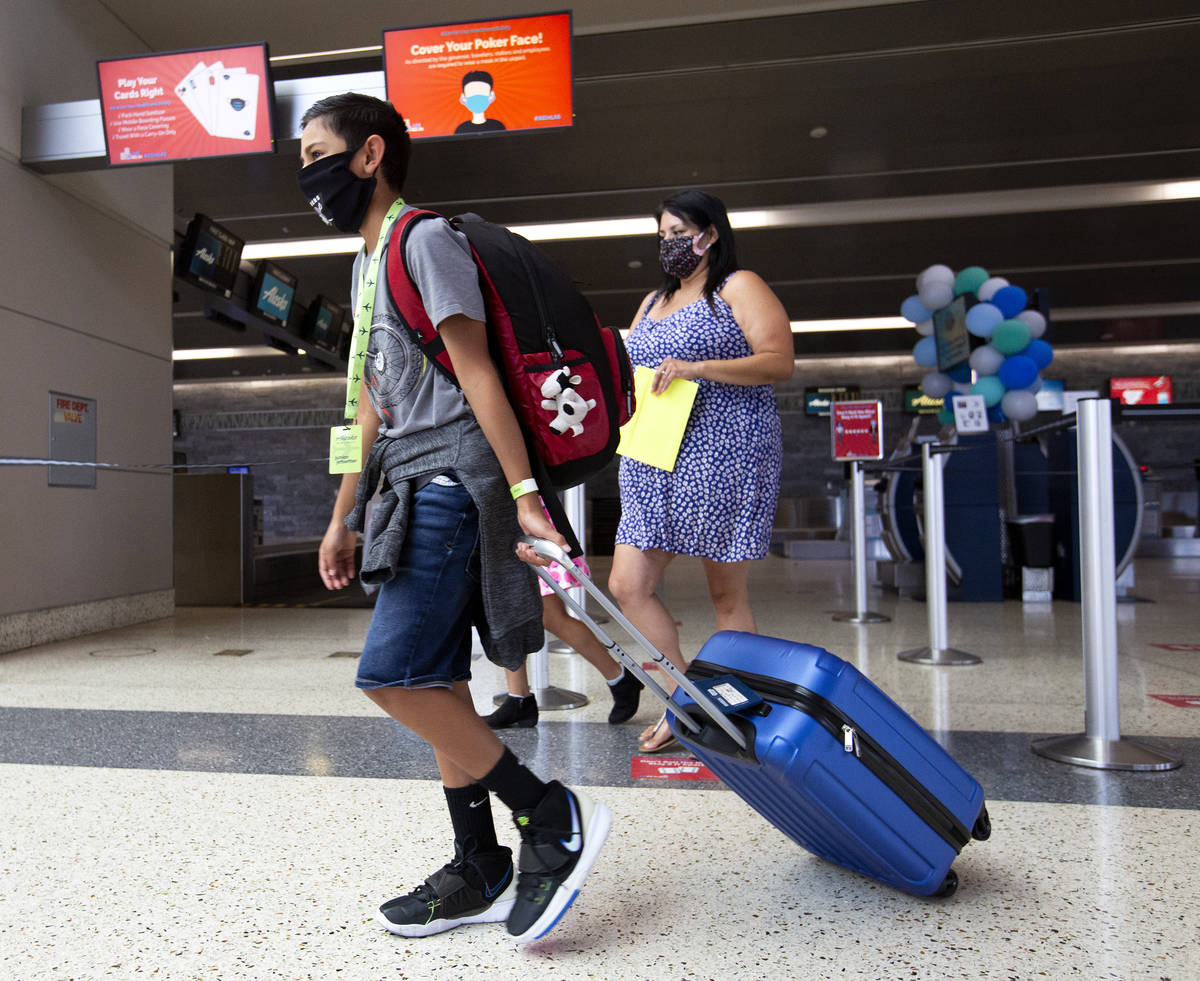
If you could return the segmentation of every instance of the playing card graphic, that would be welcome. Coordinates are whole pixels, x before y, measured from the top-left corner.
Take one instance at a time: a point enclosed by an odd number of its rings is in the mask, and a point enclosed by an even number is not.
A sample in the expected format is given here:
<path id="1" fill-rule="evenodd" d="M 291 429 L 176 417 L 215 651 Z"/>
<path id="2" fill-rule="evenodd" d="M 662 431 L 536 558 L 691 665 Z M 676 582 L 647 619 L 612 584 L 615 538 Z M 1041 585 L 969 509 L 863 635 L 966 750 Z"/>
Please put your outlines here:
<path id="1" fill-rule="evenodd" d="M 201 80 L 206 68 L 204 62 L 199 62 L 175 87 L 176 93 L 184 104 L 207 130 L 208 122 L 206 116 L 208 97 L 201 87 Z"/>
<path id="2" fill-rule="evenodd" d="M 244 67 L 225 68 L 219 60 L 210 66 L 200 62 L 175 86 L 176 94 L 210 136 L 253 141 L 256 128 L 260 75 L 248 73 Z"/>
<path id="3" fill-rule="evenodd" d="M 249 140 L 254 139 L 257 114 L 257 104 L 259 88 L 259 75 L 243 72 L 239 73 L 230 71 L 220 74 L 217 87 L 218 101 L 214 123 L 211 131 L 213 135 L 227 138 Z"/>

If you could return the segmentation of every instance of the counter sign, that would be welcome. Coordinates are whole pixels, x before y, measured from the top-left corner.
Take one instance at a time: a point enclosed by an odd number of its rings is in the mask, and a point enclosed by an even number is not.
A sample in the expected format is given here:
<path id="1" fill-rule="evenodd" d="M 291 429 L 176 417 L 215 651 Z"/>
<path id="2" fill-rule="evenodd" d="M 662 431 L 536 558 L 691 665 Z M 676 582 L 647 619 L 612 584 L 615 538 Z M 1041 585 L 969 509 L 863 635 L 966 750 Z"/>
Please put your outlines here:
<path id="1" fill-rule="evenodd" d="M 860 460 L 878 460 L 883 458 L 882 438 L 882 401 L 840 401 L 832 403 L 830 417 L 833 460 L 841 462 Z"/>

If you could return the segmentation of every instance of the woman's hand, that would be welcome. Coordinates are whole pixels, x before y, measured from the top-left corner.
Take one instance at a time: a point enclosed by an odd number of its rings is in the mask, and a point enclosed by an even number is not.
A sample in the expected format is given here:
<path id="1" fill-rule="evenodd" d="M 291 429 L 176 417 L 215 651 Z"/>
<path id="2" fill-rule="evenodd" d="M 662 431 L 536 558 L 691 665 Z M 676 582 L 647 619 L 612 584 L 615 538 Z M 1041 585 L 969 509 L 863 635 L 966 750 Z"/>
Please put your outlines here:
<path id="1" fill-rule="evenodd" d="M 569 552 L 566 540 L 554 527 L 542 507 L 536 494 L 527 494 L 517 499 L 518 521 L 522 530 L 527 535 L 548 540 Z M 540 556 L 527 543 L 519 542 L 516 551 L 519 558 L 532 565 L 549 566 L 553 560 Z"/>
<path id="2" fill-rule="evenodd" d="M 357 538 L 356 533 L 351 531 L 339 522 L 332 522 L 328 528 L 319 548 L 318 563 L 320 577 L 328 590 L 344 588 L 355 577 L 355 554 Z"/>
<path id="3" fill-rule="evenodd" d="M 679 378 L 689 380 L 695 380 L 703 377 L 702 368 L 705 362 L 694 362 L 671 358 L 665 358 L 655 371 L 650 392 L 656 395 L 664 393 L 674 379 Z"/>

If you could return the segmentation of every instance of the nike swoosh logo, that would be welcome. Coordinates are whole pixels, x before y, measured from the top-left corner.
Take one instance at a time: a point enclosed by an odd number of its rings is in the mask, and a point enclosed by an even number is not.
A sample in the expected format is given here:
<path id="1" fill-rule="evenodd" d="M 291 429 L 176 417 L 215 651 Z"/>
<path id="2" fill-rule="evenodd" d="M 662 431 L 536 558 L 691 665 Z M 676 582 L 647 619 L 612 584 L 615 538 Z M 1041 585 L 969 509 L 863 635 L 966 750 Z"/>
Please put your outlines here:
<path id="1" fill-rule="evenodd" d="M 476 802 L 469 802 L 469 807 L 473 809 L 481 806 L 487 803 L 487 797 L 481 800 Z"/>
<path id="2" fill-rule="evenodd" d="M 579 852 L 582 846 L 582 836 L 579 813 L 576 801 L 574 795 L 568 795 L 572 819 L 572 832 L 570 836 L 567 840 L 559 840 L 562 847 L 570 852 Z"/>
<path id="3" fill-rule="evenodd" d="M 494 887 L 488 887 L 485 882 L 484 894 L 487 899 L 492 899 L 507 885 L 511 878 L 512 874 L 512 867 L 510 866 L 502 880 Z"/>

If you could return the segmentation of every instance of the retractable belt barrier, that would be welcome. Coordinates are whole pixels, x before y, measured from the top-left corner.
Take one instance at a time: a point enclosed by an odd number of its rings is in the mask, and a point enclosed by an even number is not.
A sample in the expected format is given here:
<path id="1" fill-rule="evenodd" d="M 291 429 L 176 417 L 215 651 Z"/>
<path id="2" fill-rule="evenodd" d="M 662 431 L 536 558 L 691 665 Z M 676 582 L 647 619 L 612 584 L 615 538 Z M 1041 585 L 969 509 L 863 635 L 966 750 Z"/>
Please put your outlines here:
<path id="1" fill-rule="evenodd" d="M 0 466 L 59 466 L 82 467 L 118 472 L 142 473 L 157 475 L 169 475 L 177 471 L 191 471 L 212 470 L 227 472 L 233 467 L 253 467 L 257 468 L 314 463 L 328 463 L 329 456 L 276 461 L 245 462 L 210 464 L 123 464 L 88 461 L 71 461 L 36 458 L 10 457 L 0 457 Z"/>

